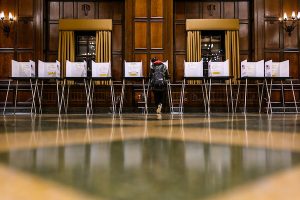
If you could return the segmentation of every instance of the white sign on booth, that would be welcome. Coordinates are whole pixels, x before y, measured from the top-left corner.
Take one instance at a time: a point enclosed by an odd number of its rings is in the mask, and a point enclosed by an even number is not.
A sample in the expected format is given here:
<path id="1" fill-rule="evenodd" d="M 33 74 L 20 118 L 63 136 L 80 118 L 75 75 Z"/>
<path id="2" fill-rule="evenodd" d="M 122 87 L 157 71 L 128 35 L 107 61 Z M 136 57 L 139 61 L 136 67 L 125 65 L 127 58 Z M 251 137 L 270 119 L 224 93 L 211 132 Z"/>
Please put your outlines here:
<path id="1" fill-rule="evenodd" d="M 188 62 L 184 61 L 184 77 L 203 77 L 203 59 L 199 62 Z"/>
<path id="2" fill-rule="evenodd" d="M 125 60 L 125 77 L 143 77 L 142 65 L 142 61 L 140 62 L 126 62 Z"/>
<path id="3" fill-rule="evenodd" d="M 213 62 L 209 61 L 208 64 L 208 75 L 212 77 L 225 76 L 229 76 L 229 60 L 227 60 L 223 62 Z"/>
<path id="4" fill-rule="evenodd" d="M 35 77 L 35 62 L 30 60 L 29 62 L 20 62 L 13 60 L 12 61 L 12 77 Z"/>
<path id="5" fill-rule="evenodd" d="M 111 62 L 105 62 L 97 63 L 93 61 L 92 62 L 92 77 L 111 77 Z"/>
<path id="6" fill-rule="evenodd" d="M 60 77 L 60 63 L 59 61 L 53 62 L 43 62 L 39 60 L 38 63 L 38 77 Z"/>
<path id="7" fill-rule="evenodd" d="M 256 62 L 247 62 L 247 60 L 245 60 L 241 62 L 241 77 L 264 77 L 264 60 L 263 60 Z"/>
<path id="8" fill-rule="evenodd" d="M 66 77 L 87 77 L 87 65 L 86 61 L 80 62 L 71 62 L 67 60 L 66 63 Z"/>

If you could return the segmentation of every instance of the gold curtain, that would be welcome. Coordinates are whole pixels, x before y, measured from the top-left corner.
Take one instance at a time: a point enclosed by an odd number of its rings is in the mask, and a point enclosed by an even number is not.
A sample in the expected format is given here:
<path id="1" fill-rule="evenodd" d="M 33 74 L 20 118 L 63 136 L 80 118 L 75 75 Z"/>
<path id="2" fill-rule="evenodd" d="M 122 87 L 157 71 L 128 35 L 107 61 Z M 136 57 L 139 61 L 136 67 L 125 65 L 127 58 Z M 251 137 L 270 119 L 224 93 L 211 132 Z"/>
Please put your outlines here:
<path id="1" fill-rule="evenodd" d="M 61 66 L 61 77 L 64 77 L 66 74 L 66 60 L 68 60 L 74 62 L 75 60 L 75 42 L 74 31 L 59 31 L 59 38 L 58 57 L 59 62 L 60 60 Z"/>
<path id="2" fill-rule="evenodd" d="M 111 61 L 111 31 L 97 31 L 96 34 L 96 62 L 107 62 Z"/>
<path id="3" fill-rule="evenodd" d="M 96 34 L 96 59 L 95 57 L 96 62 L 110 62 L 111 60 L 111 31 L 97 31 Z M 110 83 L 107 81 L 96 81 L 95 84 L 98 85 L 107 85 Z"/>
<path id="4" fill-rule="evenodd" d="M 240 68 L 239 48 L 239 31 L 235 31 L 237 30 L 233 31 L 225 31 L 225 55 L 226 59 L 229 59 L 230 66 L 230 75 L 234 76 L 234 78 L 236 78 L 240 76 Z"/>
<path id="5" fill-rule="evenodd" d="M 187 31 L 187 61 L 190 62 L 197 62 L 201 61 L 201 31 Z"/>

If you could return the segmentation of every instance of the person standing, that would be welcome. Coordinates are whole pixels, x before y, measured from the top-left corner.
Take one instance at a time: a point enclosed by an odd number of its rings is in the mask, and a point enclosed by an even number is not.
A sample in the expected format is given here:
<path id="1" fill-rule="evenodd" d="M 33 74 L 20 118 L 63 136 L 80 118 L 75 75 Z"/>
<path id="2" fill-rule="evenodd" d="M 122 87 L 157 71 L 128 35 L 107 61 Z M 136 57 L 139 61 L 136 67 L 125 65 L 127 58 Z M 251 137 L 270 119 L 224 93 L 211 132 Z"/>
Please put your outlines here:
<path id="1" fill-rule="evenodd" d="M 151 88 L 154 94 L 155 103 L 156 109 L 156 113 L 159 114 L 161 113 L 162 108 L 164 101 L 165 103 L 166 90 L 167 84 L 167 80 L 169 77 L 168 70 L 165 64 L 161 61 L 155 57 L 151 59 L 150 76 L 150 82 Z"/>

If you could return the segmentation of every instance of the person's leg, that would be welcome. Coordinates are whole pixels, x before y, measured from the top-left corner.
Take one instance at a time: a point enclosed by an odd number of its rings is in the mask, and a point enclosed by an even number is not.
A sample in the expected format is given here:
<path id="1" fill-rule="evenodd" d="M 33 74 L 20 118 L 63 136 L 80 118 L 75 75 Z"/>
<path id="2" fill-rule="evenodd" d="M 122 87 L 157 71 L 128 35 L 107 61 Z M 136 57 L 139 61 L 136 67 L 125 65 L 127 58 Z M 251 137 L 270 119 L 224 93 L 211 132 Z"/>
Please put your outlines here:
<path id="1" fill-rule="evenodd" d="M 157 91 L 156 96 L 157 94 L 157 110 L 156 110 L 159 115 L 161 112 L 162 107 L 163 103 L 164 95 L 164 91 Z"/>
<path id="2" fill-rule="evenodd" d="M 160 98 L 159 91 L 155 90 L 153 90 L 154 97 L 155 103 L 155 107 L 157 107 L 158 106 L 160 102 Z"/>

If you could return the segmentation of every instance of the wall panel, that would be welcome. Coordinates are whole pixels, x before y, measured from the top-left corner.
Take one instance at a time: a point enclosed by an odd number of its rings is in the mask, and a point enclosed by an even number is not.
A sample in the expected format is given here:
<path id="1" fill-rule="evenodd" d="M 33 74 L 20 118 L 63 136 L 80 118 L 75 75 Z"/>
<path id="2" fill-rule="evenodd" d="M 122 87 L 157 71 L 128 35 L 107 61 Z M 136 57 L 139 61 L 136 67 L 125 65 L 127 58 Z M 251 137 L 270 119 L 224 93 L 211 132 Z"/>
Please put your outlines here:
<path id="1" fill-rule="evenodd" d="M 33 17 L 33 0 L 19 0 L 19 17 Z"/>
<path id="2" fill-rule="evenodd" d="M 223 18 L 234 18 L 235 14 L 235 3 L 233 2 L 224 2 L 224 14 Z"/>
<path id="3" fill-rule="evenodd" d="M 147 49 L 147 23 L 145 22 L 136 22 L 134 31 L 135 30 L 134 34 L 135 42 L 135 49 Z"/>
<path id="4" fill-rule="evenodd" d="M 276 0 L 275 1 L 273 0 L 265 0 L 265 16 L 268 17 L 276 17 L 280 16 L 280 1 Z"/>
<path id="5" fill-rule="evenodd" d="M 58 20 L 60 15 L 59 9 L 60 7 L 59 5 L 61 4 L 58 2 L 49 2 L 49 19 L 52 20 Z"/>
<path id="6" fill-rule="evenodd" d="M 186 49 L 186 39 L 187 41 L 186 36 L 187 38 L 186 33 L 186 28 L 184 24 L 177 24 L 179 25 L 175 25 L 175 34 L 176 40 L 174 41 L 175 45 L 175 50 L 185 51 Z"/>
<path id="7" fill-rule="evenodd" d="M 163 23 L 159 22 L 152 22 L 150 27 L 151 29 L 151 34 L 150 38 L 151 37 L 150 41 L 151 45 L 151 49 L 163 49 Z"/>
<path id="8" fill-rule="evenodd" d="M 63 2 L 63 18 L 74 18 L 74 3 L 72 2 Z"/>
<path id="9" fill-rule="evenodd" d="M 280 46 L 280 38 L 279 31 L 280 25 L 278 21 L 265 21 L 265 48 L 268 49 L 278 49 Z"/>
<path id="10" fill-rule="evenodd" d="M 15 23 L 11 28 L 9 36 L 7 36 L 0 28 L 0 48 L 14 48 L 15 36 L 15 26 L 17 26 Z"/>
<path id="11" fill-rule="evenodd" d="M 110 2 L 111 1 L 100 1 L 99 4 L 99 19 L 107 19 L 112 18 L 112 6 Z"/>
<path id="12" fill-rule="evenodd" d="M 187 1 L 185 5 L 185 15 L 187 19 L 202 18 L 202 10 L 200 8 L 200 2 L 194 1 Z"/>
<path id="13" fill-rule="evenodd" d="M 283 61 L 284 60 L 289 60 L 290 66 L 290 76 L 292 76 L 294 78 L 298 78 L 299 76 L 299 54 L 294 52 L 287 52 L 289 53 L 284 53 Z"/>
<path id="14" fill-rule="evenodd" d="M 162 19 L 163 15 L 163 8 L 164 10 L 163 4 L 163 0 L 151 0 L 151 17 L 161 17 Z"/>
<path id="15" fill-rule="evenodd" d="M 249 38 L 250 40 L 249 33 L 249 25 L 247 24 L 240 24 L 239 36 L 240 40 L 240 50 L 243 51 L 243 50 L 245 51 L 249 50 Z"/>
<path id="16" fill-rule="evenodd" d="M 17 54 L 17 60 L 21 62 L 28 62 L 30 60 L 34 60 L 34 57 L 33 52 L 26 52 L 18 51 Z"/>
<path id="17" fill-rule="evenodd" d="M 175 4 L 175 11 L 174 16 L 175 14 L 175 20 L 185 20 L 185 13 L 186 15 L 185 10 L 185 1 L 177 1 Z"/>
<path id="18" fill-rule="evenodd" d="M 34 39 L 33 31 L 34 33 L 33 26 L 33 22 L 31 21 L 19 21 L 18 26 L 18 35 L 17 40 L 18 44 L 18 48 L 30 48 L 32 49 L 34 44 L 33 37 Z"/>
<path id="19" fill-rule="evenodd" d="M 122 36 L 123 32 L 122 31 L 122 25 L 120 24 L 115 24 L 117 25 L 113 25 L 112 36 L 113 40 L 112 45 L 112 51 L 119 51 L 121 52 L 123 48 L 122 47 L 123 42 L 122 39 L 123 39 Z"/>
<path id="20" fill-rule="evenodd" d="M 237 18 L 242 19 L 249 19 L 249 2 L 247 1 L 240 1 L 242 2 L 238 2 L 238 9 L 239 17 Z"/>
<path id="21" fill-rule="evenodd" d="M 112 77 L 114 77 L 114 80 L 118 81 L 122 80 L 123 74 L 123 59 L 122 55 L 114 54 L 112 56 Z"/>
<path id="22" fill-rule="evenodd" d="M 265 60 L 268 61 L 266 60 L 271 60 L 275 62 L 280 62 L 281 61 L 280 58 L 280 53 L 278 52 L 266 52 L 265 55 Z"/>
<path id="23" fill-rule="evenodd" d="M 185 55 L 177 55 L 175 56 L 176 64 L 176 71 L 174 71 L 175 80 L 183 80 L 184 72 L 184 60 L 186 60 Z"/>
<path id="24" fill-rule="evenodd" d="M 58 30 L 58 24 L 49 24 L 49 35 L 48 46 L 50 51 L 58 51 L 58 44 L 59 40 L 58 35 L 59 37 Z"/>
<path id="25" fill-rule="evenodd" d="M 295 30 L 291 33 L 291 36 L 289 36 L 287 32 L 284 31 L 284 49 L 295 49 L 299 48 L 298 45 L 298 36 L 297 31 L 298 33 L 297 29 Z"/>
<path id="26" fill-rule="evenodd" d="M 135 17 L 141 17 L 146 18 L 147 16 L 147 0 L 135 0 L 134 3 L 135 1 L 134 5 L 134 9 Z"/>
<path id="27" fill-rule="evenodd" d="M 14 58 L 14 53 L 0 53 L 0 78 L 7 78 L 11 76 L 11 60 L 15 59 Z"/>

